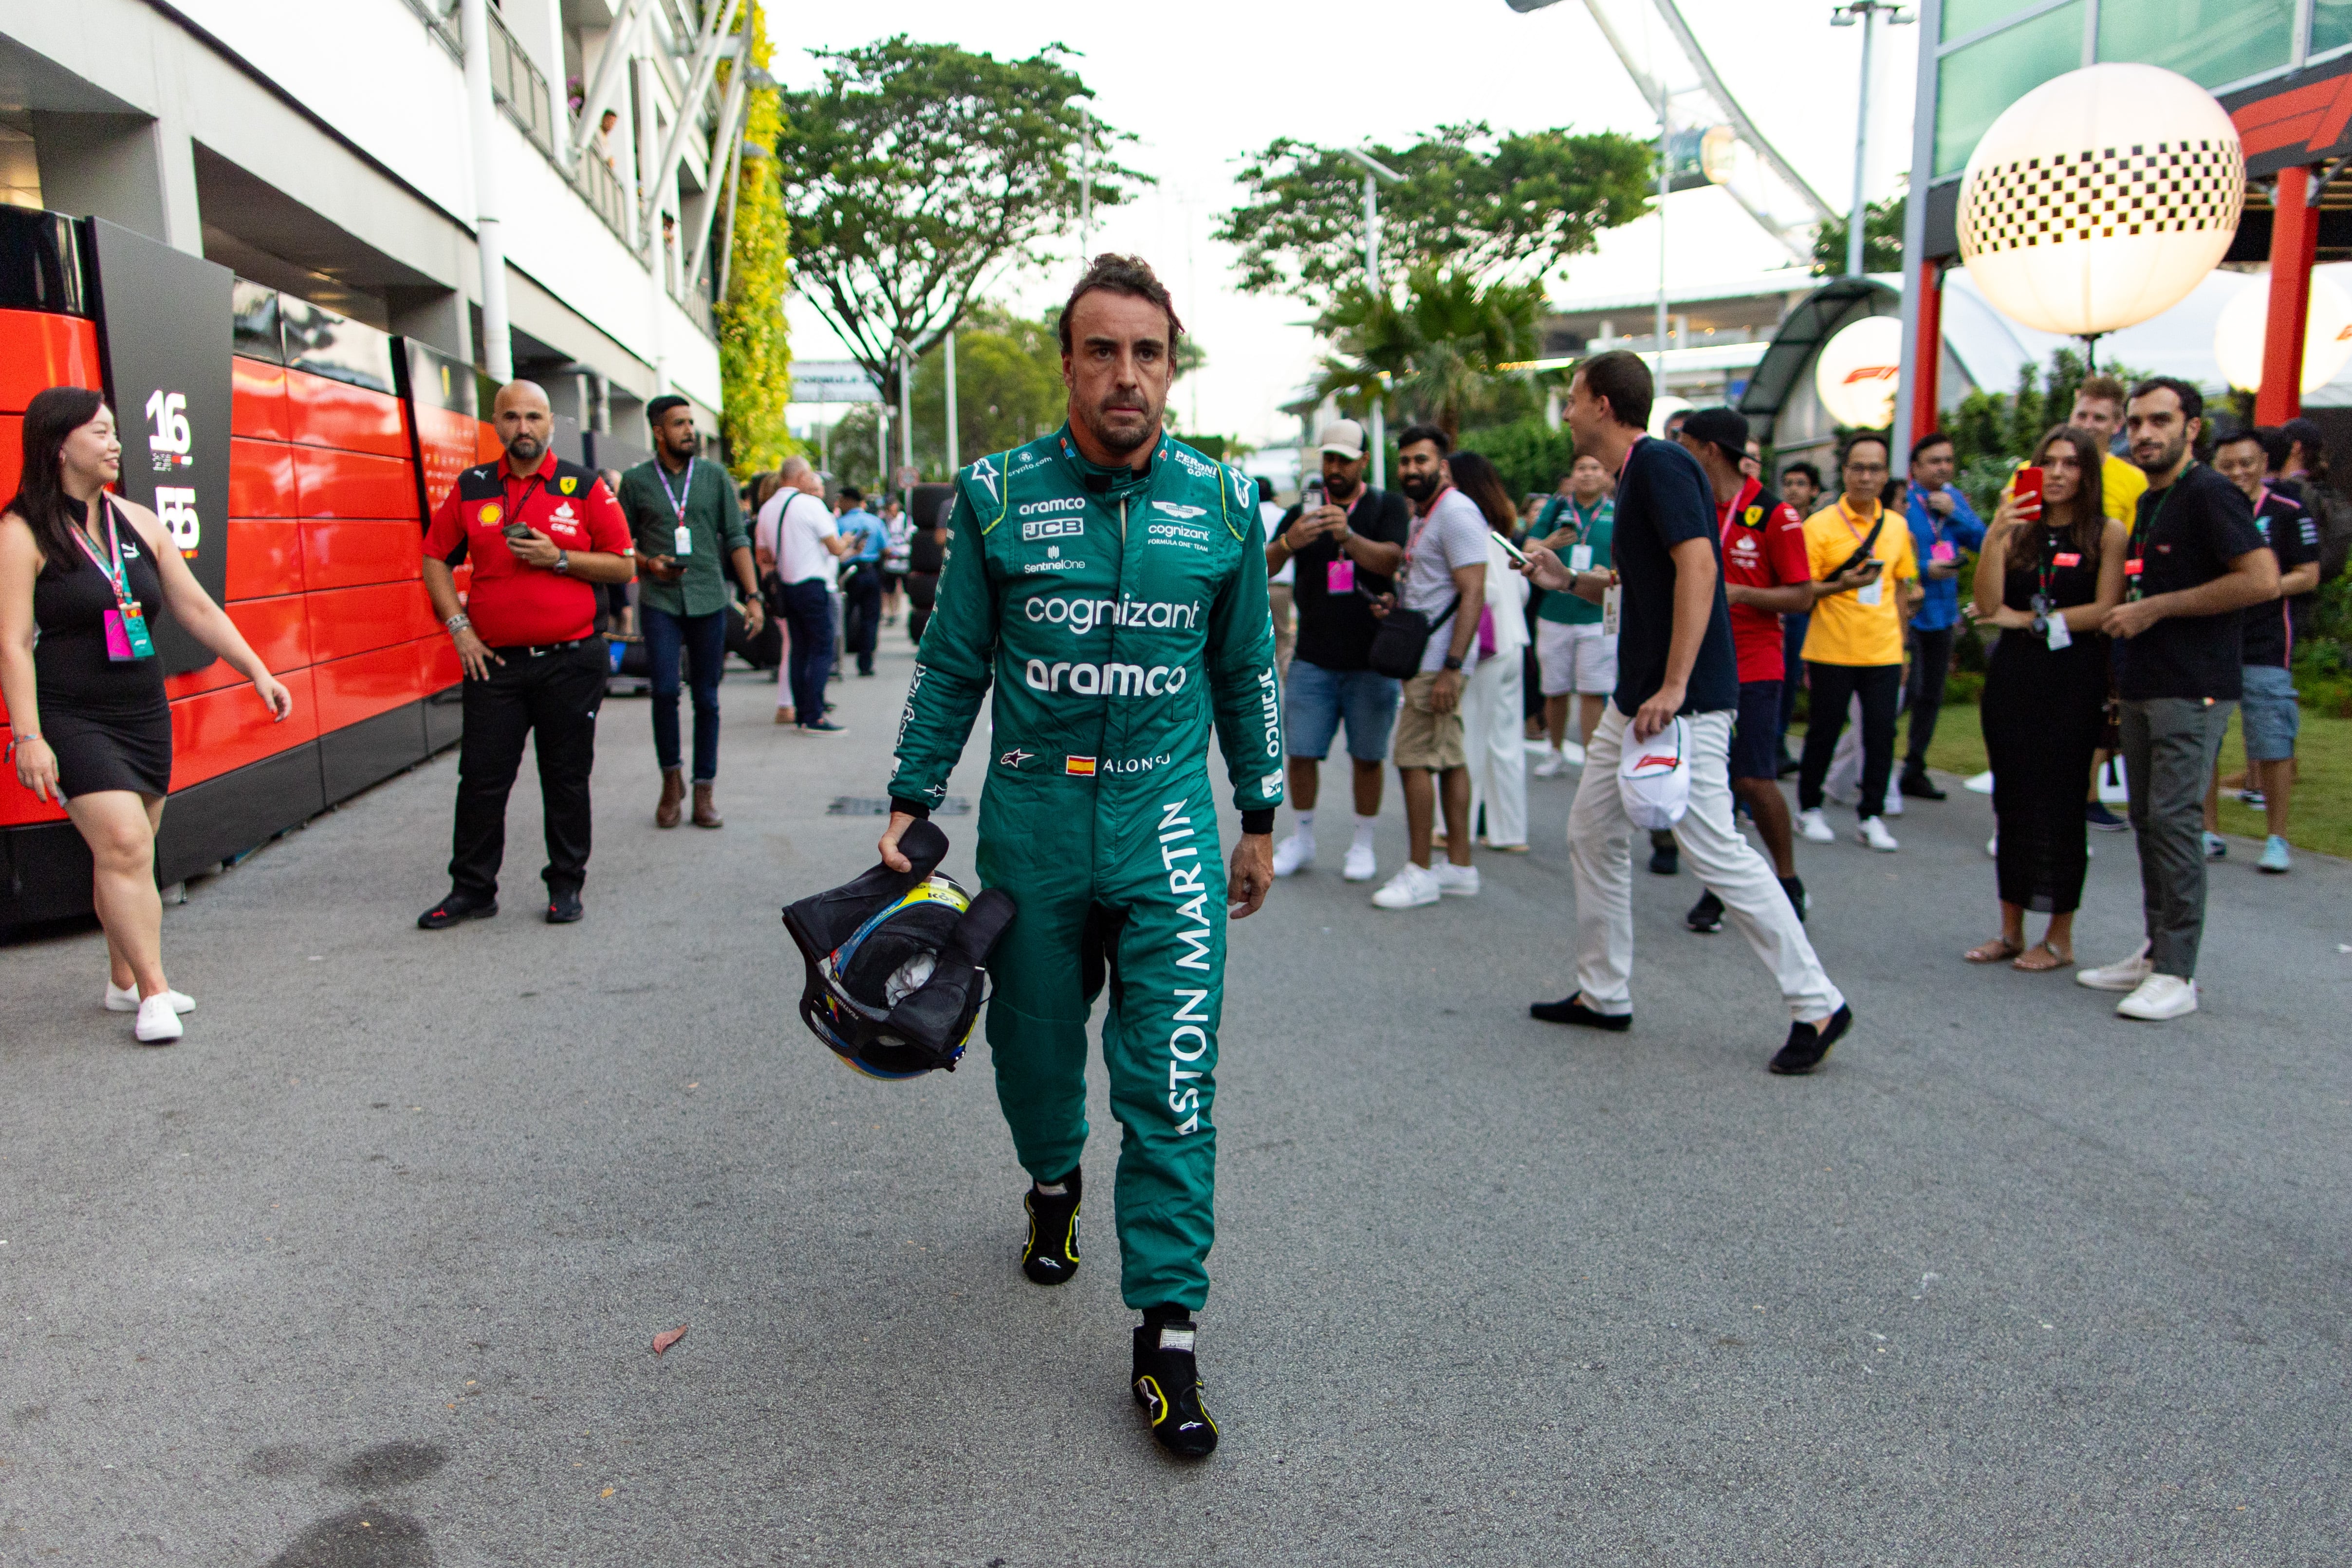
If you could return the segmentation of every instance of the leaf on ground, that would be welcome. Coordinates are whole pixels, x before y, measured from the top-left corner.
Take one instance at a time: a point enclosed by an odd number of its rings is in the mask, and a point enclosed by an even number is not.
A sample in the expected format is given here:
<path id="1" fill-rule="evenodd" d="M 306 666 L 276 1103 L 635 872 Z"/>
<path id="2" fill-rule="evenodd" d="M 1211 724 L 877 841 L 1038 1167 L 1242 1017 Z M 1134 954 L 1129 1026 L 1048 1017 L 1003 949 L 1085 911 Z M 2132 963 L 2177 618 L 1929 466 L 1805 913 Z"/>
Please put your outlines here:
<path id="1" fill-rule="evenodd" d="M 613 1487 L 606 1487 L 600 1494 L 600 1500 L 608 1499 L 615 1494 L 617 1489 Z"/>
<path id="2" fill-rule="evenodd" d="M 689 1324 L 682 1323 L 675 1329 L 656 1333 L 652 1339 L 651 1347 L 654 1354 L 660 1356 L 687 1334 Z"/>

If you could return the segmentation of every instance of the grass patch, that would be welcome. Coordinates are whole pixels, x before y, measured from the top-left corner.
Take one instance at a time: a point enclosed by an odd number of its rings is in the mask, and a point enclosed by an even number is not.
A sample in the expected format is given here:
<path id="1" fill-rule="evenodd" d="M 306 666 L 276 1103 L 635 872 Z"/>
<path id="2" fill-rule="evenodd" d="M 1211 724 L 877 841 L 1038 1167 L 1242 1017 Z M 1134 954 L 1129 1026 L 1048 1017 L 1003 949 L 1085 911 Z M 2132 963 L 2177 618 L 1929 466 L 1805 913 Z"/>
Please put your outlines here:
<path id="1" fill-rule="evenodd" d="M 2317 714 L 2305 707 L 2297 743 L 2300 769 L 2286 837 L 2295 849 L 2352 859 L 2352 719 Z M 1987 759 L 1977 709 L 1946 705 L 1939 715 L 1936 737 L 1928 756 L 1932 768 L 1965 779 L 1985 770 Z M 2267 832 L 2263 812 L 2225 793 L 2220 805 L 2221 830 L 2226 834 L 2261 841 Z M 2225 777 L 2242 771 L 2245 765 L 2240 716 L 2233 714 L 2221 753 L 2220 771 Z M 1908 715 L 1898 720 L 1896 763 L 1907 753 Z M 1792 736 L 1801 733 L 1801 725 L 1792 727 Z"/>

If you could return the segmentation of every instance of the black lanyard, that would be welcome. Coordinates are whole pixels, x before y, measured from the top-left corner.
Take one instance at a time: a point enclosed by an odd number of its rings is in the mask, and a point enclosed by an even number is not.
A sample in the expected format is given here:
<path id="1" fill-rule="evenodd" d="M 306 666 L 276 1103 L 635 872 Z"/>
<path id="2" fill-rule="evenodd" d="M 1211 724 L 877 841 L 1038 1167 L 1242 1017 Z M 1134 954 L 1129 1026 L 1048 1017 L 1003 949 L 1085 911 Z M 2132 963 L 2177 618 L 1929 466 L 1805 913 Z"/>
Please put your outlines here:
<path id="1" fill-rule="evenodd" d="M 2154 513 L 2143 526 L 2136 515 L 2126 550 L 2126 600 L 2135 602 L 2144 597 L 2145 546 L 2150 542 L 2171 498 L 2196 465 L 2193 462 L 2184 467 L 2179 476 L 2163 491 Z"/>

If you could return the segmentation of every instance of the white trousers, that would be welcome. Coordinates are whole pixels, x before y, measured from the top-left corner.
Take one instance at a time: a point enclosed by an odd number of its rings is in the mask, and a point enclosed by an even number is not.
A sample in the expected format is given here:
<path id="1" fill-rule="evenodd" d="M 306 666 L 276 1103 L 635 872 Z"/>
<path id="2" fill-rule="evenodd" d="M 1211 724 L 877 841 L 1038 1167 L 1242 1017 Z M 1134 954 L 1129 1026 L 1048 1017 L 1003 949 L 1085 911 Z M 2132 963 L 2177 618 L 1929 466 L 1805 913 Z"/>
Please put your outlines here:
<path id="1" fill-rule="evenodd" d="M 1727 767 L 1734 714 L 1715 711 L 1689 716 L 1692 776 L 1688 810 L 1674 831 L 1683 856 L 1703 884 L 1722 901 L 1731 922 L 1775 977 L 1793 1019 L 1818 1022 L 1845 1001 L 1825 973 L 1800 920 L 1768 862 L 1736 829 Z M 1605 710 L 1587 748 L 1587 760 L 1569 819 L 1568 834 L 1577 908 L 1577 988 L 1586 1007 L 1607 1016 L 1630 1014 L 1633 946 L 1631 843 L 1633 831 L 1619 793 L 1618 770 L 1630 720 L 1612 702 Z"/>
<path id="2" fill-rule="evenodd" d="M 1462 700 L 1465 751 L 1472 789 L 1470 819 L 1475 829 L 1482 804 L 1486 811 L 1486 838 L 1493 845 L 1519 845 L 1528 842 L 1523 660 L 1517 649 L 1480 662 L 1466 682 Z"/>

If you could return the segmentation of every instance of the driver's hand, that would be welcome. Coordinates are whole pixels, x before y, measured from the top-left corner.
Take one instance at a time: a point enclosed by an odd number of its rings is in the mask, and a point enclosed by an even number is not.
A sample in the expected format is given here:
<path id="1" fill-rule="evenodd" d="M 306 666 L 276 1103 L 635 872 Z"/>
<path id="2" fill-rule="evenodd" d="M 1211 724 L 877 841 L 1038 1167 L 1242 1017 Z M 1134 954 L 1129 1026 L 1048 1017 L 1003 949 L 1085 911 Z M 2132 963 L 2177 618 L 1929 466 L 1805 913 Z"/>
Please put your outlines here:
<path id="1" fill-rule="evenodd" d="M 1261 908 L 1272 884 L 1272 834 L 1244 834 L 1237 842 L 1231 860 L 1228 881 L 1228 919 L 1242 920 Z"/>
<path id="2" fill-rule="evenodd" d="M 907 813 L 893 811 L 877 846 L 882 862 L 892 871 L 905 873 L 912 871 L 911 861 L 900 852 L 898 845 L 902 835 L 918 819 Z"/>

